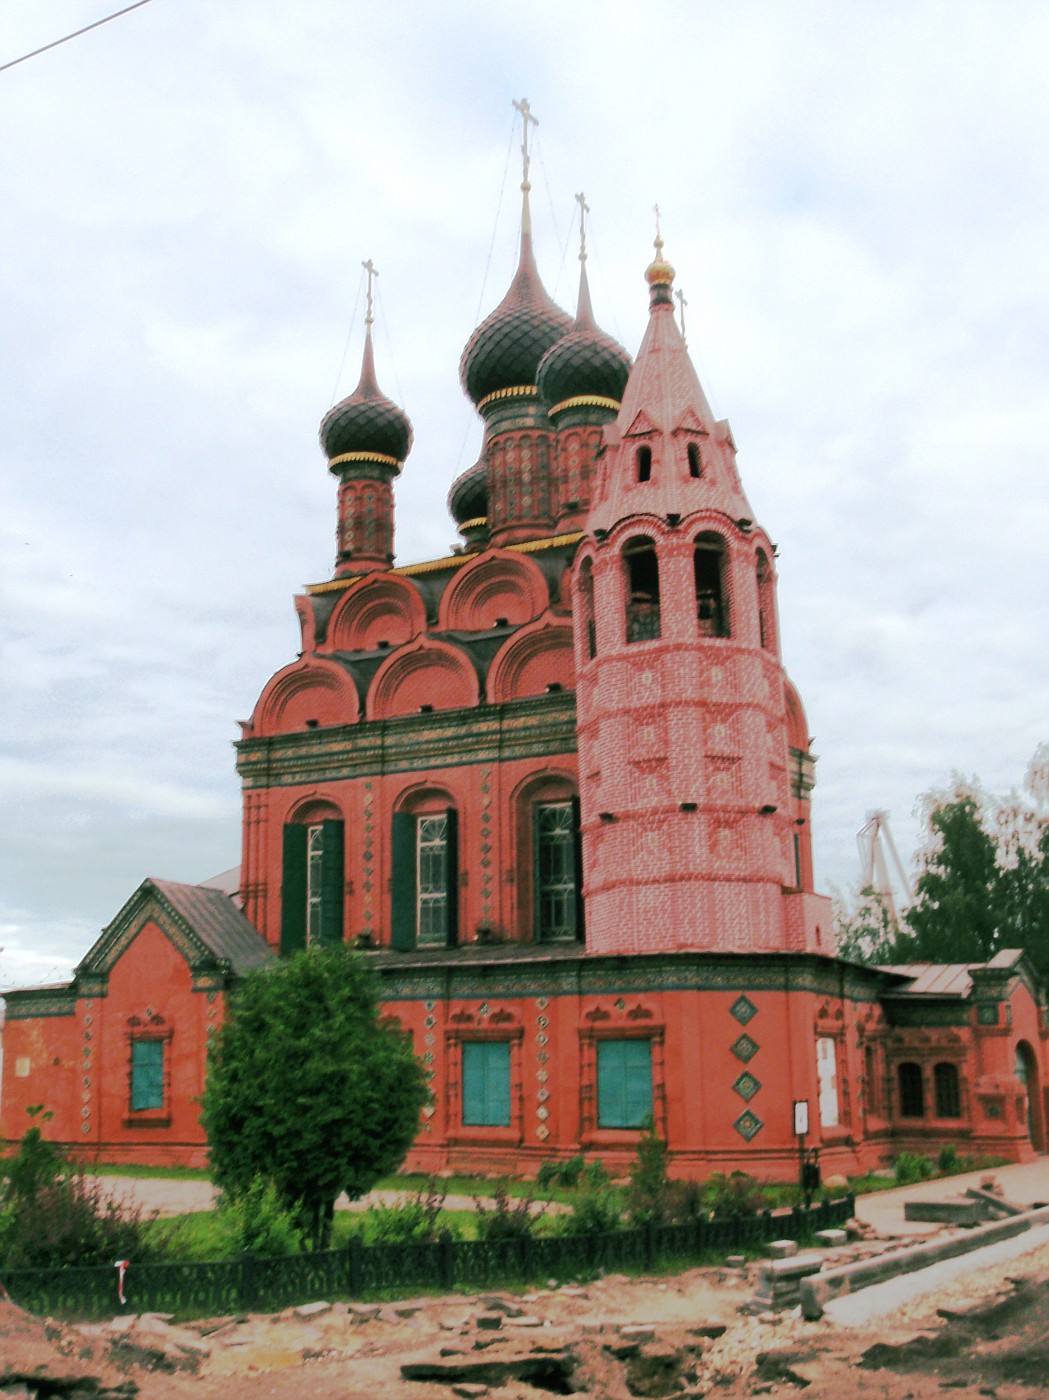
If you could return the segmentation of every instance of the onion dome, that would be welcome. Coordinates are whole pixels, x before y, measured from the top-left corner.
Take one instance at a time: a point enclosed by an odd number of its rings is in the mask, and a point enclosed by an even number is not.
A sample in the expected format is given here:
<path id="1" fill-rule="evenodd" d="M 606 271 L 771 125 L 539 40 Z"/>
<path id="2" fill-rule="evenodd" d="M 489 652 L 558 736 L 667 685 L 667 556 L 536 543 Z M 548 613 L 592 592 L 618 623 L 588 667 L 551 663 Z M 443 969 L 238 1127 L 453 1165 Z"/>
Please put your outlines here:
<path id="1" fill-rule="evenodd" d="M 571 319 L 550 297 L 542 284 L 533 257 L 527 216 L 522 226 L 521 255 L 517 272 L 503 300 L 472 334 L 460 360 L 460 380 L 465 391 L 478 408 L 494 394 L 515 389 L 534 391 L 539 363 L 543 356 L 571 327 Z"/>
<path id="2" fill-rule="evenodd" d="M 371 459 L 398 466 L 404 463 L 412 444 L 413 436 L 411 423 L 405 412 L 382 393 L 376 379 L 370 324 L 367 328 L 360 381 L 352 394 L 328 411 L 320 424 L 320 441 L 332 467 L 347 461 Z"/>
<path id="3" fill-rule="evenodd" d="M 598 328 L 593 317 L 585 264 L 581 268 L 578 308 L 574 328 L 547 351 L 539 365 L 537 381 L 540 393 L 552 412 L 581 400 L 615 409 L 619 407 L 632 363 L 630 355 L 616 340 Z"/>
<path id="4" fill-rule="evenodd" d="M 483 457 L 453 482 L 448 497 L 448 508 L 457 525 L 461 526 L 466 522 L 485 518 L 487 514 L 487 468 Z"/>
<path id="5" fill-rule="evenodd" d="M 663 256 L 663 241 L 657 230 L 657 236 L 654 243 L 656 253 L 655 260 L 646 268 L 645 276 L 650 288 L 650 302 L 654 305 L 658 302 L 671 302 L 671 289 L 675 276 L 675 269 Z"/>

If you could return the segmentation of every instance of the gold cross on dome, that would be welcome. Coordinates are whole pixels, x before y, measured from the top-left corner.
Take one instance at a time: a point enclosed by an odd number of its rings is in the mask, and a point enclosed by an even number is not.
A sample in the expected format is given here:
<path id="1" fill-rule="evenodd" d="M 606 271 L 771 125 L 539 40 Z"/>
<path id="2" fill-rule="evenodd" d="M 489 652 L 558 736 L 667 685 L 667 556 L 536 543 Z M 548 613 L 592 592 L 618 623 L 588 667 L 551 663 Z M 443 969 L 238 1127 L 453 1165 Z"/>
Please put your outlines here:
<path id="1" fill-rule="evenodd" d="M 522 154 L 523 158 L 523 171 L 522 190 L 530 190 L 529 174 L 530 160 L 529 147 L 529 124 L 537 126 L 539 121 L 532 115 L 528 98 L 524 98 L 519 101 L 513 99 L 513 106 L 521 114 L 523 129 Z"/>
<path id="2" fill-rule="evenodd" d="M 365 324 L 369 326 L 373 324 L 374 319 L 373 310 L 373 281 L 379 275 L 378 270 L 374 265 L 373 260 L 369 258 L 361 264 L 367 274 L 367 305 Z"/>

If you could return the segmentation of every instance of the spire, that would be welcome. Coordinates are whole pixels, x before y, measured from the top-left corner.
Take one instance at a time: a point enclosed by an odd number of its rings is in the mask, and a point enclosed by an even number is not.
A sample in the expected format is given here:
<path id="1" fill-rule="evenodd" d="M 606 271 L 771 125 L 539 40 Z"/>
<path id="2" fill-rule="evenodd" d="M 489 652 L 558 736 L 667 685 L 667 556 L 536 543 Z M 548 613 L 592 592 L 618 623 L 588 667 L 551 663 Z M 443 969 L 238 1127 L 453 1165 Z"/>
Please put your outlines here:
<path id="1" fill-rule="evenodd" d="M 576 317 L 576 329 L 597 329 L 593 314 L 586 268 L 587 254 L 586 250 L 585 217 L 589 210 L 584 194 L 580 192 L 574 197 L 580 208 L 580 278 Z"/>
<path id="2" fill-rule="evenodd" d="M 522 197 L 521 236 L 521 269 L 527 264 L 534 269 L 534 257 L 532 247 L 532 230 L 529 195 L 531 190 L 530 175 L 529 125 L 538 126 L 538 119 L 533 116 L 528 99 L 523 97 L 520 101 L 514 99 L 512 105 L 520 113 L 522 120 L 523 136 L 521 149 L 523 169 L 521 187 Z"/>
<path id="3" fill-rule="evenodd" d="M 356 393 L 379 393 L 375 368 L 372 335 L 372 326 L 374 322 L 374 299 L 373 286 L 374 280 L 379 274 L 371 258 L 361 263 L 367 275 L 367 293 L 365 325 L 365 341 L 360 380 L 357 387 Z"/>
<path id="4" fill-rule="evenodd" d="M 734 449 L 727 423 L 717 423 L 691 360 L 675 314 L 674 269 L 665 257 L 657 207 L 655 257 L 644 273 L 650 289 L 649 324 L 626 385 L 615 428 L 606 429 L 606 451 L 601 459 L 587 529 L 611 530 L 617 522 L 640 512 L 684 518 L 698 509 L 717 510 L 733 521 L 753 518 L 734 465 Z M 636 455 L 643 450 L 649 455 L 643 475 Z"/>

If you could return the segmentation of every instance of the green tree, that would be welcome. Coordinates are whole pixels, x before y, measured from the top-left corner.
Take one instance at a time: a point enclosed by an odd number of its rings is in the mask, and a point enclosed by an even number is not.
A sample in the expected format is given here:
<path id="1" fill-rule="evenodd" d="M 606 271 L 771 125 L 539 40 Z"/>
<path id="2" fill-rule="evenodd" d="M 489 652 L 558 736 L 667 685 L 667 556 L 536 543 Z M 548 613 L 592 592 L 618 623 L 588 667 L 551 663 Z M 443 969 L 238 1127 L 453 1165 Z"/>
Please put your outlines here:
<path id="1" fill-rule="evenodd" d="M 835 895 L 834 904 L 839 956 L 847 960 L 869 964 L 890 963 L 894 958 L 900 929 L 885 901 L 877 891 L 868 886 L 860 891 L 851 908 L 839 894 Z"/>
<path id="2" fill-rule="evenodd" d="M 950 797 L 931 795 L 925 800 L 929 838 L 916 888 L 916 899 L 907 916 L 908 929 L 896 943 L 904 959 L 951 963 L 986 961 L 1000 948 L 999 924 L 1001 885 L 995 839 L 986 828 L 987 801 L 975 787 L 959 781 Z"/>
<path id="3" fill-rule="evenodd" d="M 245 1194 L 259 1177 L 273 1182 L 282 1205 L 293 1213 L 313 1248 L 324 1248 L 329 1243 L 335 1199 L 343 1192 L 356 1199 L 402 1162 L 418 1130 L 420 1112 L 428 1097 L 425 1073 L 405 1033 L 379 1016 L 377 980 L 360 955 L 342 946 L 308 949 L 248 975 L 234 993 L 228 1017 L 211 1046 L 202 1113 L 215 1180 L 231 1198 Z"/>

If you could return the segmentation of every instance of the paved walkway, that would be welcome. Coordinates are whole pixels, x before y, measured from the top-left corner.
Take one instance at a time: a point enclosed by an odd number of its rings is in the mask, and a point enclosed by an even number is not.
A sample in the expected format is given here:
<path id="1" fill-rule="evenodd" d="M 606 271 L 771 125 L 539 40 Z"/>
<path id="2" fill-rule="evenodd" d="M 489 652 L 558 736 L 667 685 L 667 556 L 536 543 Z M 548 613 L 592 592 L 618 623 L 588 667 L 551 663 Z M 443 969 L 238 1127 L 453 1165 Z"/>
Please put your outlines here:
<path id="1" fill-rule="evenodd" d="M 1049 1156 L 1042 1156 L 1030 1163 L 1008 1166 L 910 1185 L 858 1197 L 856 1215 L 885 1235 L 927 1235 L 941 1227 L 922 1222 L 904 1221 L 904 1203 L 909 1200 L 938 1200 L 963 1194 L 967 1187 L 976 1185 L 992 1175 L 1009 1201 L 1025 1206 L 1049 1202 Z M 209 1181 L 106 1176 L 99 1178 L 105 1190 L 116 1199 L 140 1206 L 145 1212 L 168 1216 L 212 1209 L 217 1192 Z M 352 1203 L 342 1196 L 336 1208 L 362 1211 L 378 1203 L 389 1204 L 402 1201 L 412 1193 L 395 1191 L 376 1191 Z M 457 1195 L 446 1198 L 445 1207 L 453 1210 L 472 1209 L 474 1197 Z M 553 1203 L 548 1208 L 557 1212 L 568 1208 Z"/>
<path id="2" fill-rule="evenodd" d="M 884 1234 L 897 1236 L 924 1235 L 935 1232 L 940 1226 L 924 1222 L 909 1222 L 904 1219 L 904 1206 L 907 1201 L 943 1200 L 964 1194 L 967 1187 L 978 1187 L 987 1177 L 993 1177 L 1009 1202 L 1022 1206 L 1030 1206 L 1037 1202 L 1049 1203 L 1049 1156 L 1040 1156 L 1033 1162 L 1006 1166 L 923 1182 L 859 1196 L 856 1203 L 856 1216 Z"/>

